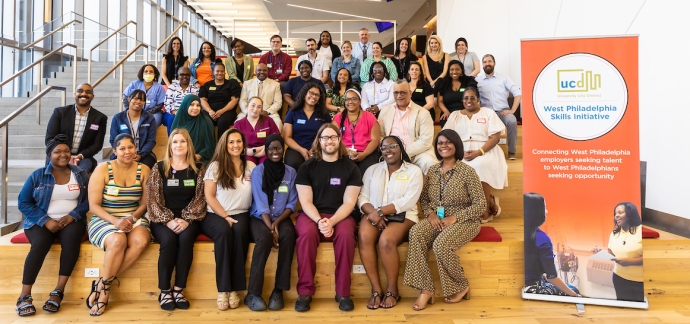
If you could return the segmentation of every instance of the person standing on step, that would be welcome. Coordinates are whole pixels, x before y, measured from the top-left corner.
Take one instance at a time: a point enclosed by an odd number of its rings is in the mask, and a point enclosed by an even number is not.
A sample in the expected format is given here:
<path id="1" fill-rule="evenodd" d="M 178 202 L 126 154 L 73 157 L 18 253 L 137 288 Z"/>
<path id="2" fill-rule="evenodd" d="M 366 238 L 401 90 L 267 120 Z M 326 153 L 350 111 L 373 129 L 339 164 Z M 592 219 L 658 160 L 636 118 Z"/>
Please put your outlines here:
<path id="1" fill-rule="evenodd" d="M 28 316 L 36 314 L 36 310 L 32 303 L 31 291 L 41 268 L 55 238 L 59 239 L 61 246 L 59 276 L 55 290 L 49 293 L 49 297 L 42 309 L 49 312 L 57 312 L 60 308 L 66 284 L 70 277 L 78 259 L 82 240 L 86 227 L 84 220 L 88 209 L 87 187 L 89 179 L 88 172 L 76 166 L 69 164 L 71 153 L 67 135 L 59 134 L 48 142 L 46 152 L 50 161 L 48 165 L 33 172 L 26 181 L 18 197 L 18 208 L 24 216 L 23 225 L 24 233 L 31 244 L 23 269 L 22 290 L 20 297 L 17 301 L 16 310 L 19 316 Z"/>
<path id="2" fill-rule="evenodd" d="M 156 155 L 152 152 L 156 145 L 156 134 L 155 119 L 153 115 L 148 112 L 143 110 L 144 105 L 147 99 L 145 92 L 137 89 L 130 93 L 128 98 L 129 108 L 113 116 L 110 131 L 110 143 L 114 146 L 114 140 L 120 134 L 129 134 L 134 138 L 136 149 L 135 161 L 143 164 L 150 168 L 157 162 Z M 113 160 L 116 159 L 117 155 L 114 151 L 109 159 Z"/>
<path id="3" fill-rule="evenodd" d="M 55 108 L 47 126 L 45 141 L 46 144 L 59 134 L 63 134 L 67 136 L 67 145 L 71 147 L 71 151 L 70 164 L 76 165 L 84 169 L 90 173 L 96 168 L 97 163 L 94 157 L 102 151 L 107 125 L 107 116 L 91 106 L 94 96 L 94 91 L 92 86 L 87 83 L 81 83 L 75 90 L 74 95 L 75 103 L 71 105 Z"/>
<path id="4" fill-rule="evenodd" d="M 245 304 L 253 311 L 265 310 L 267 306 L 261 295 L 263 288 L 265 267 L 272 248 L 278 248 L 278 258 L 275 276 L 275 285 L 269 300 L 268 308 L 272 310 L 279 310 L 284 308 L 283 290 L 290 290 L 291 267 L 296 241 L 296 237 L 294 225 L 290 217 L 295 212 L 298 197 L 295 185 L 296 171 L 283 163 L 284 139 L 278 134 L 272 134 L 267 137 L 264 146 L 267 159 L 253 170 L 251 178 L 253 199 L 250 214 L 250 228 L 255 244 L 250 271 L 248 293 L 245 299 Z"/>
<path id="5" fill-rule="evenodd" d="M 321 241 L 332 241 L 335 254 L 335 299 L 339 304 L 339 310 L 350 311 L 354 309 L 354 304 L 350 296 L 351 274 L 356 243 L 355 234 L 358 228 L 352 215 L 362 183 L 362 177 L 358 167 L 346 157 L 348 153 L 343 143 L 337 126 L 327 122 L 319 130 L 313 143 L 313 157 L 302 164 L 297 173 L 296 184 L 299 199 L 303 210 L 296 215 L 296 220 L 298 272 L 297 292 L 299 296 L 295 306 L 295 311 L 302 312 L 310 310 L 310 304 L 316 289 L 315 281 L 317 249 Z"/>
<path id="6" fill-rule="evenodd" d="M 279 35 L 273 35 L 270 39 L 270 46 L 271 50 L 261 56 L 258 63 L 263 63 L 267 65 L 268 71 L 268 78 L 280 83 L 281 93 L 283 89 L 289 78 L 292 71 L 292 60 L 289 55 L 281 51 L 282 45 L 282 37 Z"/>
<path id="7" fill-rule="evenodd" d="M 180 78 L 178 73 L 180 68 L 189 66 L 188 57 L 184 55 L 184 47 L 181 38 L 176 36 L 171 39 L 168 45 L 166 53 L 163 56 L 161 66 L 161 71 L 162 85 L 167 85 L 168 87 L 174 82 Z M 186 81 L 190 81 L 188 77 Z M 191 77 L 191 70 L 190 75 Z"/>
<path id="8" fill-rule="evenodd" d="M 359 60 L 360 66 L 369 56 L 370 58 L 373 54 L 371 43 L 369 43 L 369 36 L 370 38 L 369 32 L 367 28 L 361 28 L 358 35 L 360 41 L 353 44 L 352 49 L 352 56 Z"/>
<path id="9" fill-rule="evenodd" d="M 254 61 L 252 57 L 243 53 L 244 46 L 244 42 L 239 39 L 233 39 L 230 44 L 230 46 L 235 56 L 225 58 L 225 65 L 229 79 L 234 79 L 243 87 L 244 83 L 252 78 L 254 71 Z"/>

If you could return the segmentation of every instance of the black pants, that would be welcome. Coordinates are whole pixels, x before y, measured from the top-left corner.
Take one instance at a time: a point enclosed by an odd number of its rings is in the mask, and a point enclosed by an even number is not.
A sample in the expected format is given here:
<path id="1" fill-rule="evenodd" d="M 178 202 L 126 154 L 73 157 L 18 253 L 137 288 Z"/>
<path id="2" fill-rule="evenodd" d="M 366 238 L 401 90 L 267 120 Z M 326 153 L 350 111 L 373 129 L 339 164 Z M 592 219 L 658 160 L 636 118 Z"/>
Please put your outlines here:
<path id="1" fill-rule="evenodd" d="M 245 266 L 249 243 L 249 212 L 230 216 L 238 221 L 231 227 L 225 219 L 213 213 L 207 213 L 206 217 L 201 222 L 201 229 L 202 233 L 211 238 L 214 243 L 214 252 L 216 260 L 216 269 L 217 287 L 219 292 L 225 292 L 246 290 L 246 273 Z"/>
<path id="2" fill-rule="evenodd" d="M 214 125 L 218 127 L 218 138 L 220 138 L 224 132 L 231 128 L 234 124 L 237 118 L 237 113 L 235 108 L 231 110 L 224 113 L 216 120 L 212 120 Z"/>
<path id="3" fill-rule="evenodd" d="M 616 294 L 617 300 L 635 301 L 644 302 L 644 291 L 643 282 L 631 281 L 623 278 L 614 273 L 613 274 L 613 283 Z"/>
<path id="4" fill-rule="evenodd" d="M 167 227 L 165 223 L 151 223 L 150 226 L 153 236 L 160 242 L 160 254 L 158 262 L 158 287 L 162 290 L 169 290 L 171 287 L 171 282 L 173 270 L 175 270 L 175 286 L 182 288 L 186 288 L 187 279 L 192 264 L 193 256 L 193 248 L 197 237 L 201 231 L 201 222 L 192 222 L 183 232 L 177 234 Z"/>
<path id="5" fill-rule="evenodd" d="M 378 150 L 376 150 L 369 155 L 361 161 L 356 163 L 360 170 L 362 177 L 367 169 L 371 166 L 379 162 L 379 160 L 381 156 L 381 152 Z"/>
<path id="6" fill-rule="evenodd" d="M 305 161 L 304 157 L 297 151 L 290 148 L 287 148 L 284 158 L 284 163 L 293 168 L 297 171 L 299 168 Z"/>
<path id="7" fill-rule="evenodd" d="M 44 227 L 35 225 L 24 231 L 31 245 L 30 250 L 26 258 L 24 267 L 22 285 L 32 285 L 34 284 L 45 259 L 56 237 L 59 239 L 62 250 L 60 256 L 60 261 L 59 276 L 71 276 L 72 272 L 80 254 L 80 246 L 87 224 L 83 221 L 74 221 L 61 230 L 54 234 Z"/>
<path id="8" fill-rule="evenodd" d="M 265 266 L 273 245 L 273 236 L 269 229 L 262 220 L 255 217 L 250 217 L 250 223 L 251 233 L 255 243 L 250 271 L 249 286 L 248 293 L 260 296 L 263 290 Z M 289 217 L 278 225 L 279 241 L 279 248 L 277 265 L 275 277 L 275 288 L 282 290 L 289 290 L 290 286 L 291 267 L 296 243 L 296 235 L 294 225 Z"/>

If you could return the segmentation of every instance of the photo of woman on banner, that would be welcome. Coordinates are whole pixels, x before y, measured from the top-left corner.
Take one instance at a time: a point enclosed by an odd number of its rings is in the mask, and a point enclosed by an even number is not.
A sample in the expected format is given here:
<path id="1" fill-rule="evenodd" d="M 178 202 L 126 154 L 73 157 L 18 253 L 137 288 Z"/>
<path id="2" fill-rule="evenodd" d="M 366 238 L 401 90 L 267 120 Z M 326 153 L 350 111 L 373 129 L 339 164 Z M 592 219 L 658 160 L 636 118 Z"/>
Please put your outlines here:
<path id="1" fill-rule="evenodd" d="M 547 209 L 544 197 L 540 194 L 536 193 L 527 193 L 523 195 L 525 215 L 524 213 L 524 228 L 525 278 L 526 293 L 563 296 L 582 297 L 577 288 L 565 283 L 558 277 L 558 273 L 554 261 L 554 254 L 552 242 L 548 235 L 539 228 L 546 220 Z"/>
<path id="2" fill-rule="evenodd" d="M 613 283 L 616 294 L 617 300 L 637 301 L 644 302 L 643 275 L 643 261 L 642 238 L 641 218 L 636 206 L 629 202 L 621 202 L 614 209 L 614 228 L 610 236 L 608 243 L 608 251 L 613 257 L 611 260 L 615 262 L 615 266 L 613 270 Z"/>

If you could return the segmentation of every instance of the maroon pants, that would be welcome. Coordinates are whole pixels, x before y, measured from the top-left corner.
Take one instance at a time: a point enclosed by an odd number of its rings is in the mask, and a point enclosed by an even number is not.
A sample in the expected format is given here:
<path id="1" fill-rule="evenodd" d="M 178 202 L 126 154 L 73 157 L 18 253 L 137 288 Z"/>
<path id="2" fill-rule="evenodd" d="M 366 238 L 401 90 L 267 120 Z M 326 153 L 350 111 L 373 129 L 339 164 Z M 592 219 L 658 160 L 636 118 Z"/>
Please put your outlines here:
<path id="1" fill-rule="evenodd" d="M 334 226 L 334 234 L 329 238 L 324 237 L 320 232 L 316 223 L 304 213 L 300 212 L 296 217 L 295 229 L 297 236 L 296 244 L 298 267 L 298 274 L 297 291 L 299 295 L 305 295 L 314 296 L 316 288 L 314 282 L 314 278 L 316 271 L 316 258 L 318 245 L 321 241 L 328 242 L 333 242 L 335 258 L 335 273 L 336 293 L 341 296 L 350 296 L 351 272 L 356 244 L 355 234 L 357 230 L 356 223 L 352 217 L 348 217 Z M 333 214 L 321 214 L 321 218 L 331 218 Z"/>

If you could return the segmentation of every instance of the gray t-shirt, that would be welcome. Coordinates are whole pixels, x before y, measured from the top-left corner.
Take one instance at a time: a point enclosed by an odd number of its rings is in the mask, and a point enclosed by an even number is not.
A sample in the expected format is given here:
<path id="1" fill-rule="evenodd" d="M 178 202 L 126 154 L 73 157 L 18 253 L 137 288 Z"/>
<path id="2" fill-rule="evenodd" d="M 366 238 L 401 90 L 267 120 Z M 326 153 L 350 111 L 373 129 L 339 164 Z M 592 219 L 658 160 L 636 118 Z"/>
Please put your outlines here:
<path id="1" fill-rule="evenodd" d="M 464 69 L 465 75 L 469 75 L 473 70 L 474 72 L 474 61 L 479 61 L 479 59 L 475 52 L 467 52 L 463 59 L 459 59 L 456 51 L 450 55 L 450 60 L 457 60 L 461 62 L 464 66 Z M 481 63 L 480 66 L 481 68 Z"/>

